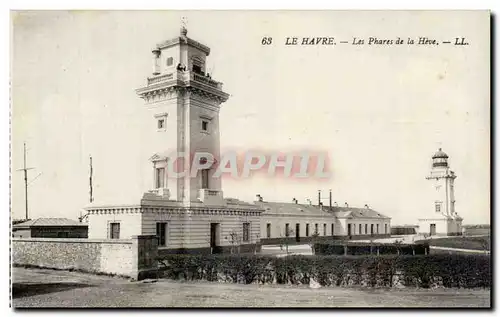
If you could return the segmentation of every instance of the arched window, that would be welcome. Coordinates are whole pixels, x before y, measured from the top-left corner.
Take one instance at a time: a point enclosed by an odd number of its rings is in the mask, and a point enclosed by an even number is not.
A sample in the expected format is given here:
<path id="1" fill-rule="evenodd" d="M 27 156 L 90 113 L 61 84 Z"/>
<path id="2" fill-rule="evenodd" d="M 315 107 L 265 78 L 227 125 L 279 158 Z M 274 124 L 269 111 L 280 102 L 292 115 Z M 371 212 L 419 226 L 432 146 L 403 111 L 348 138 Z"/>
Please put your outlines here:
<path id="1" fill-rule="evenodd" d="M 169 57 L 166 59 L 166 63 L 167 67 L 172 66 L 173 66 L 173 57 Z"/>

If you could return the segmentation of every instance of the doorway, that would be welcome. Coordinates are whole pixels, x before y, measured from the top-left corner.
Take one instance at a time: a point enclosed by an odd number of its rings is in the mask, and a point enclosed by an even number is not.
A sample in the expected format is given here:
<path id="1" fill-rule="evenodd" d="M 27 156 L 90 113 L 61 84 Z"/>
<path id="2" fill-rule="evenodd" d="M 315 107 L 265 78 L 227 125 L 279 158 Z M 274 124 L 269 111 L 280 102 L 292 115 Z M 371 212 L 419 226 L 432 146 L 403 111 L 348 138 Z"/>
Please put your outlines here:
<path id="1" fill-rule="evenodd" d="M 430 224 L 430 236 L 436 235 L 436 224 Z"/>
<path id="2" fill-rule="evenodd" d="M 221 253 L 220 240 L 220 223 L 210 223 L 210 246 L 212 249 L 212 253 Z"/>
<path id="3" fill-rule="evenodd" d="M 347 235 L 350 236 L 351 236 L 351 224 L 348 224 L 347 230 L 348 229 Z"/>
<path id="4" fill-rule="evenodd" d="M 300 225 L 298 222 L 296 225 L 295 234 L 295 238 L 296 242 L 300 242 Z"/>

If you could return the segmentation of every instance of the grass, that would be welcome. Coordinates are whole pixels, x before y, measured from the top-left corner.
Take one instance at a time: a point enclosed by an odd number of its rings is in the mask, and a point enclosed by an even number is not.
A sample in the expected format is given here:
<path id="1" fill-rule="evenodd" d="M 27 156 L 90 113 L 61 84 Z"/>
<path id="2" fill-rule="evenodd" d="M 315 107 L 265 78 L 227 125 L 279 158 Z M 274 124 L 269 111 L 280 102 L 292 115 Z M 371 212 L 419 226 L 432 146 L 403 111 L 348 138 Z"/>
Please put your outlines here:
<path id="1" fill-rule="evenodd" d="M 484 237 L 471 237 L 463 236 L 461 237 L 454 237 L 440 238 L 427 240 L 431 246 L 445 247 L 462 249 L 483 250 L 490 250 L 490 236 Z"/>

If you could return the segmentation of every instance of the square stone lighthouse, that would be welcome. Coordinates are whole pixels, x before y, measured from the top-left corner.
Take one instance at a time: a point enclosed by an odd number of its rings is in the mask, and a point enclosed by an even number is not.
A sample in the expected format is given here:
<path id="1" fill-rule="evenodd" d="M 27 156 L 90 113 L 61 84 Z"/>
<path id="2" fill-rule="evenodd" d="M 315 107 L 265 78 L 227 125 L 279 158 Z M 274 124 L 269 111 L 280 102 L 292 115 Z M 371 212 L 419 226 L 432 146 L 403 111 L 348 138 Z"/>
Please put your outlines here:
<path id="1" fill-rule="evenodd" d="M 246 203 L 233 199 L 224 199 L 220 178 L 214 177 L 214 168 L 201 169 L 194 176 L 190 171 L 181 176 L 176 173 L 182 172 L 185 162 L 197 157 L 197 153 L 211 153 L 213 158 L 197 158 L 201 160 L 214 160 L 220 156 L 219 112 L 222 105 L 230 96 L 222 90 L 222 83 L 212 79 L 206 68 L 210 48 L 188 37 L 186 28 L 181 26 L 180 35 L 156 45 L 153 51 L 153 71 L 145 86 L 137 89 L 137 95 L 145 101 L 145 111 L 149 112 L 150 128 L 147 136 L 156 150 L 149 154 L 151 163 L 151 188 L 136 205 L 93 206 L 87 207 L 89 223 L 89 239 L 127 239 L 134 235 L 156 235 L 160 253 L 195 252 L 221 252 L 238 247 L 240 251 L 253 250 L 259 239 L 261 207 Z"/>

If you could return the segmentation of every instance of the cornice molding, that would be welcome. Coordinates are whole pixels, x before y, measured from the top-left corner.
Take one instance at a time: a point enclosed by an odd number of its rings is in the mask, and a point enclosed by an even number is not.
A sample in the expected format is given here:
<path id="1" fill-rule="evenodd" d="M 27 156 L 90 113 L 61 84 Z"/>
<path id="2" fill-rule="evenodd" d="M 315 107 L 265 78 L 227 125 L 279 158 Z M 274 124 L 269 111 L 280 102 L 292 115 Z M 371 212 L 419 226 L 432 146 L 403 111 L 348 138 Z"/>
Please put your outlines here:
<path id="1" fill-rule="evenodd" d="M 187 37 L 176 37 L 171 39 L 170 39 L 160 43 L 156 45 L 156 48 L 161 49 L 162 49 L 174 46 L 180 44 L 186 44 L 189 46 L 191 46 L 200 50 L 208 56 L 210 55 L 210 48 L 207 46 L 199 42 Z"/>
<path id="2" fill-rule="evenodd" d="M 157 85 L 147 87 L 137 90 L 138 95 L 148 104 L 171 100 L 178 98 L 188 98 L 208 105 L 218 109 L 221 103 L 225 102 L 228 98 L 228 94 L 211 89 L 200 88 L 192 86 L 183 87 L 178 85 L 173 86 Z"/>
<path id="3" fill-rule="evenodd" d="M 175 215 L 176 214 L 189 215 L 187 214 L 196 215 L 219 215 L 242 216 L 260 216 L 263 211 L 261 210 L 242 208 L 223 208 L 201 207 L 172 207 L 150 206 L 132 206 L 128 207 L 93 207 L 86 209 L 90 215 L 124 214 L 145 214 L 159 213 Z"/>

